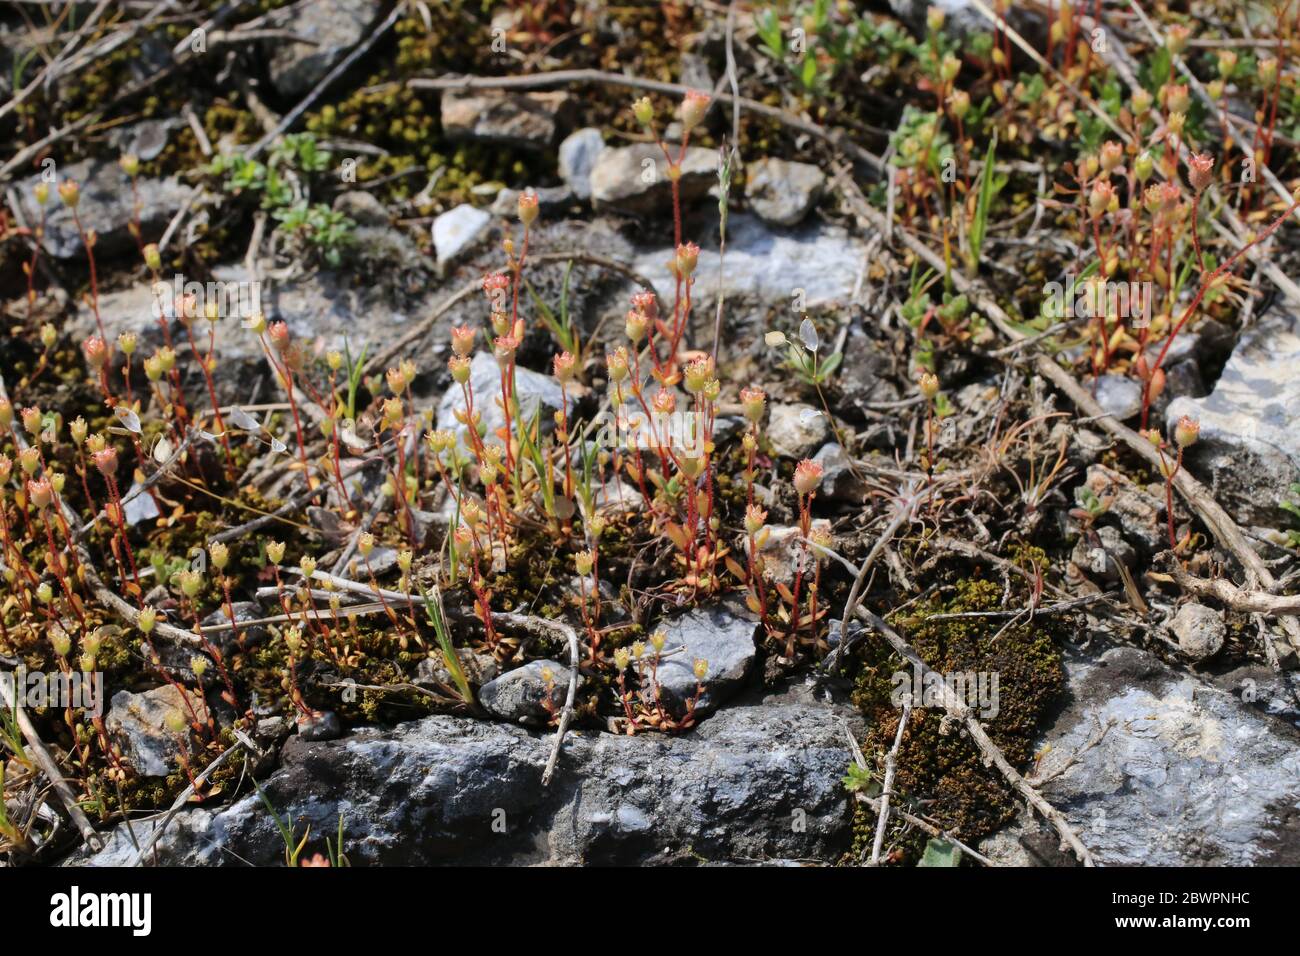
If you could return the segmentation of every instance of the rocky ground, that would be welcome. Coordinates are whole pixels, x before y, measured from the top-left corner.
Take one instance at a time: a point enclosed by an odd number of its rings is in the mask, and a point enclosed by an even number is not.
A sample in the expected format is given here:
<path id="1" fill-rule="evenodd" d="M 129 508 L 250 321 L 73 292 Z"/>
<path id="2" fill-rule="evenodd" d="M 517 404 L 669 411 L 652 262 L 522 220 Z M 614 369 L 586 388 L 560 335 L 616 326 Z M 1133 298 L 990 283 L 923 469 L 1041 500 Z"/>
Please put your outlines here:
<path id="1" fill-rule="evenodd" d="M 1187 13 L 1107 17 L 1101 49 L 1087 47 L 1092 22 L 1018 4 L 1007 32 L 971 4 L 787 5 L 644 5 L 539 4 L 483 16 L 473 4 L 318 1 L 186 5 L 69 25 L 30 11 L 0 13 L 0 123 L 5 124 L 0 405 L 4 533 L 0 660 L 6 673 L 101 673 L 102 713 L 6 693 L 0 855 L 10 865 L 542 864 L 1275 865 L 1300 859 L 1300 309 L 1293 226 L 1295 75 L 1243 41 L 1228 3 L 1194 2 Z M 637 474 L 596 419 L 618 381 L 605 356 L 627 346 L 628 299 L 649 289 L 684 323 L 680 340 L 650 331 L 655 377 L 681 406 L 711 409 L 705 464 Z M 1050 310 L 1045 284 L 1097 272 L 1154 287 L 1153 316 L 1112 315 L 1113 326 Z M 513 281 L 524 334 L 493 354 L 484 276 Z M 484 333 L 463 370 L 473 396 L 492 396 L 511 375 L 513 403 L 479 401 L 480 427 L 467 421 L 452 329 Z M 529 461 L 492 489 L 484 436 Z M 1249 13 L 1251 29 L 1293 55 L 1297 25 Z M 513 477 L 509 536 L 482 547 L 475 510 L 491 528 Z M 123 462 L 114 473 L 70 426 L 81 415 Z M 685 310 L 675 229 L 700 246 Z M 687 88 L 713 95 L 699 122 L 681 108 Z M 1229 171 L 1246 155 L 1266 160 L 1245 187 Z M 716 395 L 684 378 L 709 355 Z M 1147 181 L 1173 183 L 1166 206 L 1145 206 Z M 1195 157 L 1214 154 L 1214 182 L 1198 184 Z M 194 293 L 228 303 L 206 324 Z M 1238 128 L 1272 114 L 1277 137 Z M 1173 54 L 1193 75 L 1192 93 L 1175 82 Z M 588 71 L 516 86 L 504 78 Z M 653 125 L 629 107 L 650 94 Z M 146 364 L 171 348 L 176 372 Z M 97 365 L 88 340 L 119 351 Z M 461 458 L 425 443 L 445 434 Z M 39 482 L 62 474 L 46 504 Z"/>

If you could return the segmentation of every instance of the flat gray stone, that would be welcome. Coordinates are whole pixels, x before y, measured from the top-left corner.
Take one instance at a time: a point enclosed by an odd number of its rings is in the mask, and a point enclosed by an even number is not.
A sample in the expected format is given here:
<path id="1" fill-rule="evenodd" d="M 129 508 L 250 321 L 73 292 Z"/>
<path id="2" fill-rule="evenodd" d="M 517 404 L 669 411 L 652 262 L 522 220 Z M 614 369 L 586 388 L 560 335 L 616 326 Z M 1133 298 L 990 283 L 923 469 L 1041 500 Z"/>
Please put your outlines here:
<path id="1" fill-rule="evenodd" d="M 311 90 L 364 37 L 380 9 L 370 0 L 312 0 L 270 15 L 270 21 L 276 28 L 285 29 L 312 42 L 267 41 L 266 46 L 270 53 L 268 68 L 272 84 L 278 93 L 287 97 L 301 96 Z"/>
<path id="2" fill-rule="evenodd" d="M 1095 383 L 1095 397 L 1103 410 L 1121 422 L 1134 418 L 1140 413 L 1142 405 L 1142 385 L 1132 377 L 1111 373 L 1100 376 Z"/>
<path id="3" fill-rule="evenodd" d="M 467 204 L 462 204 L 437 216 L 433 223 L 432 234 L 437 260 L 441 264 L 449 263 L 471 247 L 485 232 L 492 218 L 490 213 Z"/>
<path id="4" fill-rule="evenodd" d="M 1067 819 L 1100 864 L 1119 866 L 1240 866 L 1294 863 L 1300 853 L 1300 735 L 1286 722 L 1262 713 L 1235 695 L 1168 667 L 1146 651 L 1120 646 L 1091 659 L 1074 656 L 1066 662 L 1071 702 L 1039 742 L 1051 746 L 1036 773 L 1048 779 L 1040 791 Z M 1057 835 L 1024 817 L 995 844 L 1003 860 L 1037 863 L 1059 860 Z M 1099 723 L 1114 725 L 1096 745 L 1084 749 L 1099 733 Z M 1059 775 L 1052 775 L 1074 756 L 1078 759 Z"/>
<path id="5" fill-rule="evenodd" d="M 507 672 L 483 685 L 479 691 L 479 703 L 489 713 L 503 720 L 534 726 L 546 725 L 553 714 L 558 715 L 563 707 L 570 678 L 570 668 L 551 660 L 535 660 Z M 552 677 L 549 695 L 543 673 L 546 668 L 550 669 Z M 549 698 L 551 709 L 547 709 L 546 702 Z"/>
<path id="6" fill-rule="evenodd" d="M 342 812 L 348 854 L 354 865 L 485 864 L 663 864 L 705 861 L 751 863 L 772 859 L 835 860 L 847 847 L 850 836 L 847 795 L 840 782 L 850 758 L 839 721 L 851 711 L 801 695 L 726 709 L 683 736 L 615 735 L 570 731 L 555 776 L 547 788 L 539 783 L 554 734 L 463 717 L 435 716 L 388 729 L 366 728 L 335 742 L 310 742 L 291 736 L 280 753 L 284 764 L 261 785 L 279 815 L 293 818 L 300 834 L 310 825 L 309 853 L 323 848 L 323 835 L 335 832 Z M 155 848 L 160 865 L 274 865 L 282 861 L 283 843 L 257 793 L 224 808 L 185 808 L 172 819 Z M 96 855 L 82 849 L 69 863 L 105 866 L 131 864 L 137 852 L 124 826 L 105 833 L 107 848 Z M 135 823 L 136 840 L 150 839 L 150 824 Z"/>
<path id="7" fill-rule="evenodd" d="M 115 161 L 85 160 L 57 168 L 59 182 L 70 180 L 81 186 L 77 212 L 85 229 L 96 232 L 95 256 L 101 266 L 107 258 L 136 249 L 129 230 L 133 217 L 133 199 L 130 179 Z M 139 218 L 144 242 L 155 241 L 167 226 L 171 218 L 189 199 L 193 190 L 173 176 L 166 179 L 137 179 Z M 71 211 L 59 198 L 55 184 L 51 183 L 42 248 L 50 255 L 59 259 L 85 258 L 85 251 Z M 41 210 L 32 191 L 41 179 L 40 173 L 21 181 L 14 187 L 27 224 L 35 228 L 40 220 Z"/>
<path id="8" fill-rule="evenodd" d="M 1262 316 L 1258 324 L 1243 334 L 1210 395 L 1201 399 L 1179 398 L 1170 403 L 1165 417 L 1167 432 L 1171 434 L 1179 417 L 1186 414 L 1200 422 L 1200 440 L 1185 453 L 1185 466 L 1210 485 L 1213 496 L 1241 525 L 1289 528 L 1292 518 L 1279 504 L 1288 498 L 1290 485 L 1300 481 L 1300 353 L 1300 317 L 1276 309 Z"/>
<path id="9" fill-rule="evenodd" d="M 606 147 L 600 129 L 585 127 L 572 133 L 564 139 L 559 148 L 558 155 L 558 166 L 559 174 L 566 184 L 579 199 L 588 200 L 591 195 L 591 174 L 598 158 Z"/>
<path id="10" fill-rule="evenodd" d="M 813 456 L 813 460 L 823 466 L 823 478 L 818 492 L 819 498 L 850 503 L 860 503 L 865 500 L 867 492 L 867 484 L 864 478 L 854 473 L 851 458 L 838 443 L 833 441 L 826 444 Z"/>
<path id="11" fill-rule="evenodd" d="M 825 174 L 816 165 L 773 158 L 762 158 L 749 165 L 746 175 L 746 196 L 751 210 L 769 225 L 787 227 L 796 225 L 803 220 L 821 196 L 826 180 Z"/>
<path id="12" fill-rule="evenodd" d="M 810 405 L 802 404 L 773 403 L 770 408 L 768 424 L 765 431 L 774 453 L 780 456 L 797 460 L 807 458 L 829 438 L 831 433 L 829 424 L 823 411 Z"/>
<path id="13" fill-rule="evenodd" d="M 1223 647 L 1226 631 L 1223 612 L 1193 602 L 1181 605 L 1169 626 L 1177 640 L 1179 648 L 1193 660 L 1198 661 L 1211 657 Z"/>
<path id="14" fill-rule="evenodd" d="M 734 213 L 729 218 L 725 266 L 722 272 L 722 288 L 730 303 L 741 296 L 788 308 L 798 294 L 807 306 L 845 301 L 851 294 L 856 277 L 863 266 L 866 245 L 837 226 L 811 221 L 795 230 L 774 231 L 751 213 Z M 714 236 L 702 245 L 692 295 L 700 310 L 715 300 L 719 285 L 719 257 Z M 634 267 L 671 298 L 674 282 L 666 266 L 672 254 L 666 247 L 638 252 Z M 855 360 L 851 351 L 844 356 L 846 366 Z M 670 214 L 670 205 L 659 207 Z"/>
<path id="15" fill-rule="evenodd" d="M 140 775 L 148 777 L 165 777 L 176 769 L 182 741 L 190 736 L 190 724 L 195 716 L 202 722 L 208 713 L 200 696 L 192 691 L 179 691 L 170 683 L 142 693 L 120 691 L 113 695 L 105 723 L 110 738 L 121 748 L 124 761 Z M 169 717 L 184 720 L 184 730 L 177 734 L 168 727 Z"/>
<path id="16" fill-rule="evenodd" d="M 474 140 L 539 151 L 546 149 L 553 144 L 573 105 L 573 98 L 566 92 L 507 93 L 488 91 L 464 91 L 446 90 L 441 98 L 441 120 L 444 134 L 451 140 Z"/>
<path id="17" fill-rule="evenodd" d="M 696 715 L 708 714 L 740 687 L 757 654 L 755 639 L 757 621 L 744 610 L 720 604 L 695 608 L 659 626 L 667 638 L 664 648 L 665 655 L 679 648 L 683 650 L 663 660 L 658 667 L 657 676 L 663 702 L 679 713 L 702 685 L 703 691 L 695 707 Z M 701 658 L 708 662 L 704 681 L 698 681 L 694 673 L 694 661 Z"/>
<path id="18" fill-rule="evenodd" d="M 656 144 L 644 143 L 625 147 L 607 148 L 599 153 L 592 167 L 589 178 L 592 202 L 597 210 L 610 210 L 644 216 L 653 215 L 668 217 L 672 216 L 671 189 L 666 160 L 662 150 Z M 699 147 L 688 147 L 681 163 L 680 194 L 684 205 L 702 197 L 716 181 L 717 157 L 715 151 Z M 675 157 L 675 147 L 669 146 Z"/>

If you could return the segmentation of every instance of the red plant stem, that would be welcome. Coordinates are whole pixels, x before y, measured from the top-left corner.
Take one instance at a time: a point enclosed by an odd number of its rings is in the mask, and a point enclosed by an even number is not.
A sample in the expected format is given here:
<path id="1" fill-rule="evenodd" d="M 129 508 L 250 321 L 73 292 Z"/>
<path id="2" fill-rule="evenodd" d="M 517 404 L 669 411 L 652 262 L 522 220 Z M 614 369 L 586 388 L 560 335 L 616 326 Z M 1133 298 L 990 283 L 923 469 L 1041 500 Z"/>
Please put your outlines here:
<path id="1" fill-rule="evenodd" d="M 96 263 L 92 246 L 75 207 L 73 207 L 72 212 L 75 224 L 80 238 L 86 251 L 88 259 L 91 290 L 91 306 L 100 336 L 107 345 L 108 340 L 99 310 L 99 300 Z"/>
<path id="2" fill-rule="evenodd" d="M 287 364 L 281 364 L 272 357 L 269 349 L 263 340 L 263 348 L 274 369 L 280 374 L 282 383 L 285 389 L 294 424 L 300 460 L 303 468 L 304 478 L 310 485 L 311 479 L 310 472 L 305 453 L 305 443 L 295 395 L 293 375 Z M 259 334 L 259 341 L 263 338 Z M 213 400 L 215 406 L 215 396 Z"/>
<path id="3" fill-rule="evenodd" d="M 800 625 L 800 609 L 799 605 L 804 566 L 809 550 L 807 542 L 811 520 L 811 502 L 814 492 L 810 492 L 807 496 L 800 495 L 800 530 L 802 541 L 801 559 L 796 569 L 793 593 L 792 618 L 785 656 L 790 659 L 794 657 L 798 630 Z"/>
<path id="4" fill-rule="evenodd" d="M 27 267 L 27 318 L 30 322 L 33 307 L 36 296 L 34 282 L 35 269 L 38 263 L 40 244 L 44 234 L 47 218 L 46 206 L 42 206 L 40 222 L 33 238 L 33 246 L 32 255 Z M 33 382 L 45 366 L 44 354 L 41 365 L 33 376 Z"/>
<path id="5" fill-rule="evenodd" d="M 395 626 L 399 625 L 399 619 L 396 613 L 392 609 L 384 597 L 382 589 L 380 588 L 367 555 L 363 554 L 362 556 L 368 575 L 370 583 L 375 592 L 378 599 L 390 620 Z"/>
<path id="6" fill-rule="evenodd" d="M 1183 447 L 1179 446 L 1176 462 L 1173 469 L 1169 472 L 1165 483 L 1168 532 L 1171 551 L 1177 548 L 1174 519 L 1173 493 L 1173 482 L 1176 476 L 1181 469 L 1183 457 Z M 1161 455 L 1161 462 L 1168 468 L 1162 450 Z"/>
<path id="7" fill-rule="evenodd" d="M 111 475 L 105 475 L 110 491 L 110 495 L 114 505 L 114 512 L 117 519 L 116 523 L 118 532 L 129 561 L 132 577 L 138 591 L 140 590 L 139 578 L 135 561 L 132 550 L 129 544 L 124 511 L 115 477 Z"/>
<path id="8" fill-rule="evenodd" d="M 1207 276 L 1203 277 L 1197 292 L 1169 334 L 1151 370 L 1152 375 L 1160 368 L 1173 342 L 1193 313 L 1200 305 L 1213 282 L 1232 268 L 1244 255 L 1249 249 L 1272 236 L 1300 205 L 1300 198 L 1293 201 L 1281 215 L 1266 227 L 1264 231 L 1243 246 Z M 1143 389 L 1142 427 L 1147 428 L 1150 400 L 1150 377 Z"/>
<path id="9" fill-rule="evenodd" d="M 86 620 L 65 572 L 60 554 L 55 544 L 52 526 L 46 512 L 42 508 L 42 518 L 46 533 L 50 559 L 49 563 L 67 599 L 77 616 L 83 630 L 86 628 Z"/>
<path id="10" fill-rule="evenodd" d="M 233 707 L 237 707 L 237 697 L 228 671 L 225 665 L 223 656 L 220 651 L 204 634 L 197 604 L 190 599 L 190 609 L 194 620 L 195 632 L 199 637 L 205 651 L 213 660 L 226 687 L 229 704 Z"/>
<path id="11" fill-rule="evenodd" d="M 1199 200 L 1200 194 L 1198 192 L 1193 194 L 1192 201 L 1192 212 L 1190 226 L 1193 243 L 1198 262 L 1198 266 L 1202 273 L 1206 270 L 1201 247 L 1199 243 L 1198 214 L 1199 216 Z"/>

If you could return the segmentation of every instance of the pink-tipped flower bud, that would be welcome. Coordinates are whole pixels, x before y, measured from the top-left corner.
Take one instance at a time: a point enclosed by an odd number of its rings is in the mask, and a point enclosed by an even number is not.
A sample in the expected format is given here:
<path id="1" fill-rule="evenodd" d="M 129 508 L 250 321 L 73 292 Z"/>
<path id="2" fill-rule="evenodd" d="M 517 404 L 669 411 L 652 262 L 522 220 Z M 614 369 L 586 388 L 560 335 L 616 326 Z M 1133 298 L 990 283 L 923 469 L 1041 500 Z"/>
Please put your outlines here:
<path id="1" fill-rule="evenodd" d="M 1225 80 L 1230 78 L 1236 67 L 1238 60 L 1238 55 L 1235 50 L 1227 49 L 1222 49 L 1217 52 L 1218 67 L 1218 71 L 1221 78 Z"/>
<path id="2" fill-rule="evenodd" d="M 539 201 L 536 192 L 524 191 L 517 198 L 517 211 L 520 221 L 528 228 L 537 218 L 539 213 Z"/>
<path id="3" fill-rule="evenodd" d="M 494 341 L 494 355 L 499 365 L 504 368 L 513 362 L 519 342 L 510 336 L 499 336 Z"/>
<path id="4" fill-rule="evenodd" d="M 26 482 L 27 495 L 31 503 L 38 509 L 44 509 L 51 504 L 53 496 L 53 490 L 48 478 L 33 478 Z"/>
<path id="5" fill-rule="evenodd" d="M 1198 153 L 1193 155 L 1188 159 L 1189 181 L 1194 190 L 1198 193 L 1203 192 L 1211 183 L 1213 179 L 1214 158 L 1208 154 Z"/>
<path id="6" fill-rule="evenodd" d="M 1088 203 L 1089 213 L 1094 217 L 1098 217 L 1107 211 L 1115 197 L 1115 191 L 1113 185 L 1108 180 L 1099 180 L 1094 183 L 1090 193 Z"/>
<path id="7" fill-rule="evenodd" d="M 610 380 L 616 384 L 621 382 L 629 376 L 629 359 L 626 347 L 620 346 L 615 350 L 607 355 L 607 366 Z"/>
<path id="8" fill-rule="evenodd" d="M 97 336 L 90 336 L 83 343 L 83 354 L 89 366 L 96 371 L 103 369 L 107 364 L 110 358 L 108 348 L 103 339 Z"/>
<path id="9" fill-rule="evenodd" d="M 466 356 L 454 355 L 448 360 L 448 366 L 454 381 L 458 384 L 464 384 L 469 381 L 471 370 L 471 362 Z"/>
<path id="10" fill-rule="evenodd" d="M 1100 167 L 1103 172 L 1110 173 L 1123 163 L 1124 152 L 1122 144 L 1117 141 L 1108 141 L 1102 144 L 1100 155 Z"/>
<path id="11" fill-rule="evenodd" d="M 1190 28 L 1184 25 L 1178 24 L 1169 27 L 1166 33 L 1166 45 L 1172 54 L 1180 54 L 1185 49 L 1190 38 L 1191 32 Z"/>
<path id="12" fill-rule="evenodd" d="M 1184 414 L 1177 422 L 1175 428 L 1175 440 L 1180 448 L 1186 448 L 1196 443 L 1199 437 L 1200 426 L 1198 421 Z"/>
<path id="13" fill-rule="evenodd" d="M 21 415 L 21 419 L 23 427 L 30 435 L 36 435 L 41 431 L 42 413 L 38 407 L 32 406 L 22 410 Z"/>
<path id="14" fill-rule="evenodd" d="M 553 362 L 553 371 L 556 379 L 563 383 L 571 382 L 575 374 L 575 358 L 570 352 L 564 351 L 554 357 Z"/>
<path id="15" fill-rule="evenodd" d="M 634 117 L 639 124 L 643 126 L 648 126 L 653 121 L 654 111 L 653 105 L 648 96 L 643 96 L 633 102 L 632 109 Z"/>
<path id="16" fill-rule="evenodd" d="M 818 462 L 808 459 L 804 459 L 798 463 L 794 472 L 793 483 L 798 493 L 802 496 L 806 496 L 814 492 L 820 484 L 823 474 L 823 466 Z"/>
<path id="17" fill-rule="evenodd" d="M 1171 112 L 1186 113 L 1190 105 L 1190 96 L 1187 84 L 1178 84 L 1168 83 L 1160 88 L 1161 98 L 1167 110 Z"/>
<path id="18" fill-rule="evenodd" d="M 648 319 L 653 320 L 658 317 L 658 303 L 654 292 L 643 291 L 632 295 L 631 300 L 632 307 Z"/>
<path id="19" fill-rule="evenodd" d="M 118 467 L 118 457 L 114 448 L 109 446 L 93 454 L 92 458 L 95 466 L 105 477 L 111 477 L 115 475 Z"/>
<path id="20" fill-rule="evenodd" d="M 655 395 L 652 401 L 652 405 L 655 411 L 664 414 L 670 414 L 675 410 L 676 404 L 676 397 L 673 392 L 665 389 L 660 389 Z"/>
<path id="21" fill-rule="evenodd" d="M 741 389 L 740 396 L 743 413 L 750 422 L 757 424 L 763 418 L 766 396 L 764 390 L 754 386 L 748 386 Z"/>
<path id="22" fill-rule="evenodd" d="M 630 310 L 627 314 L 625 320 L 625 333 L 634 345 L 639 345 L 646 335 L 647 329 L 647 319 L 640 311 Z"/>
<path id="23" fill-rule="evenodd" d="M 510 284 L 509 277 L 503 273 L 485 274 L 482 280 L 482 288 L 489 299 L 495 301 L 499 299 L 501 293 L 508 289 Z"/>
<path id="24" fill-rule="evenodd" d="M 268 337 L 273 347 L 279 352 L 283 352 L 290 346 L 290 333 L 284 321 L 277 321 L 269 325 L 268 333 Z"/>
<path id="25" fill-rule="evenodd" d="M 681 105 L 680 116 L 684 133 L 688 133 L 701 123 L 707 114 L 711 99 L 708 94 L 695 90 L 686 92 Z"/>
<path id="26" fill-rule="evenodd" d="M 675 262 L 680 275 L 689 276 L 693 273 L 697 265 L 700 252 L 699 246 L 691 242 L 681 244 L 677 248 Z"/>
<path id="27" fill-rule="evenodd" d="M 451 328 L 451 342 L 454 355 L 465 357 L 471 354 L 475 345 L 476 330 L 468 326 L 459 326 Z"/>
<path id="28" fill-rule="evenodd" d="M 686 391 L 692 394 L 703 392 L 712 377 L 714 368 L 712 358 L 707 356 L 703 356 L 693 359 L 687 363 L 684 369 L 684 382 Z"/>

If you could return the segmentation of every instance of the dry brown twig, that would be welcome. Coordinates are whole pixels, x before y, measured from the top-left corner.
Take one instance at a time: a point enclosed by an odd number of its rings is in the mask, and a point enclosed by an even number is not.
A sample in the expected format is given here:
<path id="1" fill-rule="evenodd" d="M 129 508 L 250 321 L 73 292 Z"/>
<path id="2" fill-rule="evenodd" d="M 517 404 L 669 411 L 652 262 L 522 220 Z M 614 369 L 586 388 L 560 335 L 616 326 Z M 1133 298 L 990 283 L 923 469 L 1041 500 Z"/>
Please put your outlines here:
<path id="1" fill-rule="evenodd" d="M 1184 570 L 1178 560 L 1166 560 L 1170 575 L 1183 591 L 1198 597 L 1210 597 L 1237 611 L 1275 616 L 1300 615 L 1300 595 L 1275 595 L 1262 591 L 1241 589 L 1225 578 L 1207 579 L 1197 577 Z M 1169 558 L 1169 553 L 1165 551 L 1164 556 Z"/>
<path id="2" fill-rule="evenodd" d="M 897 765 L 897 759 L 905 731 L 912 712 L 912 701 L 909 694 L 904 703 L 893 743 L 885 758 L 885 772 L 879 804 L 877 826 L 874 836 L 869 865 L 878 866 L 890 812 L 890 803 Z"/>
<path id="3" fill-rule="evenodd" d="M 0 679 L 0 701 L 11 712 L 15 714 L 20 730 L 28 745 L 38 766 L 50 782 L 69 816 L 77 827 L 87 845 L 97 852 L 104 844 L 81 808 L 77 799 L 53 758 L 45 746 L 22 705 L 18 695 L 7 680 Z"/>

